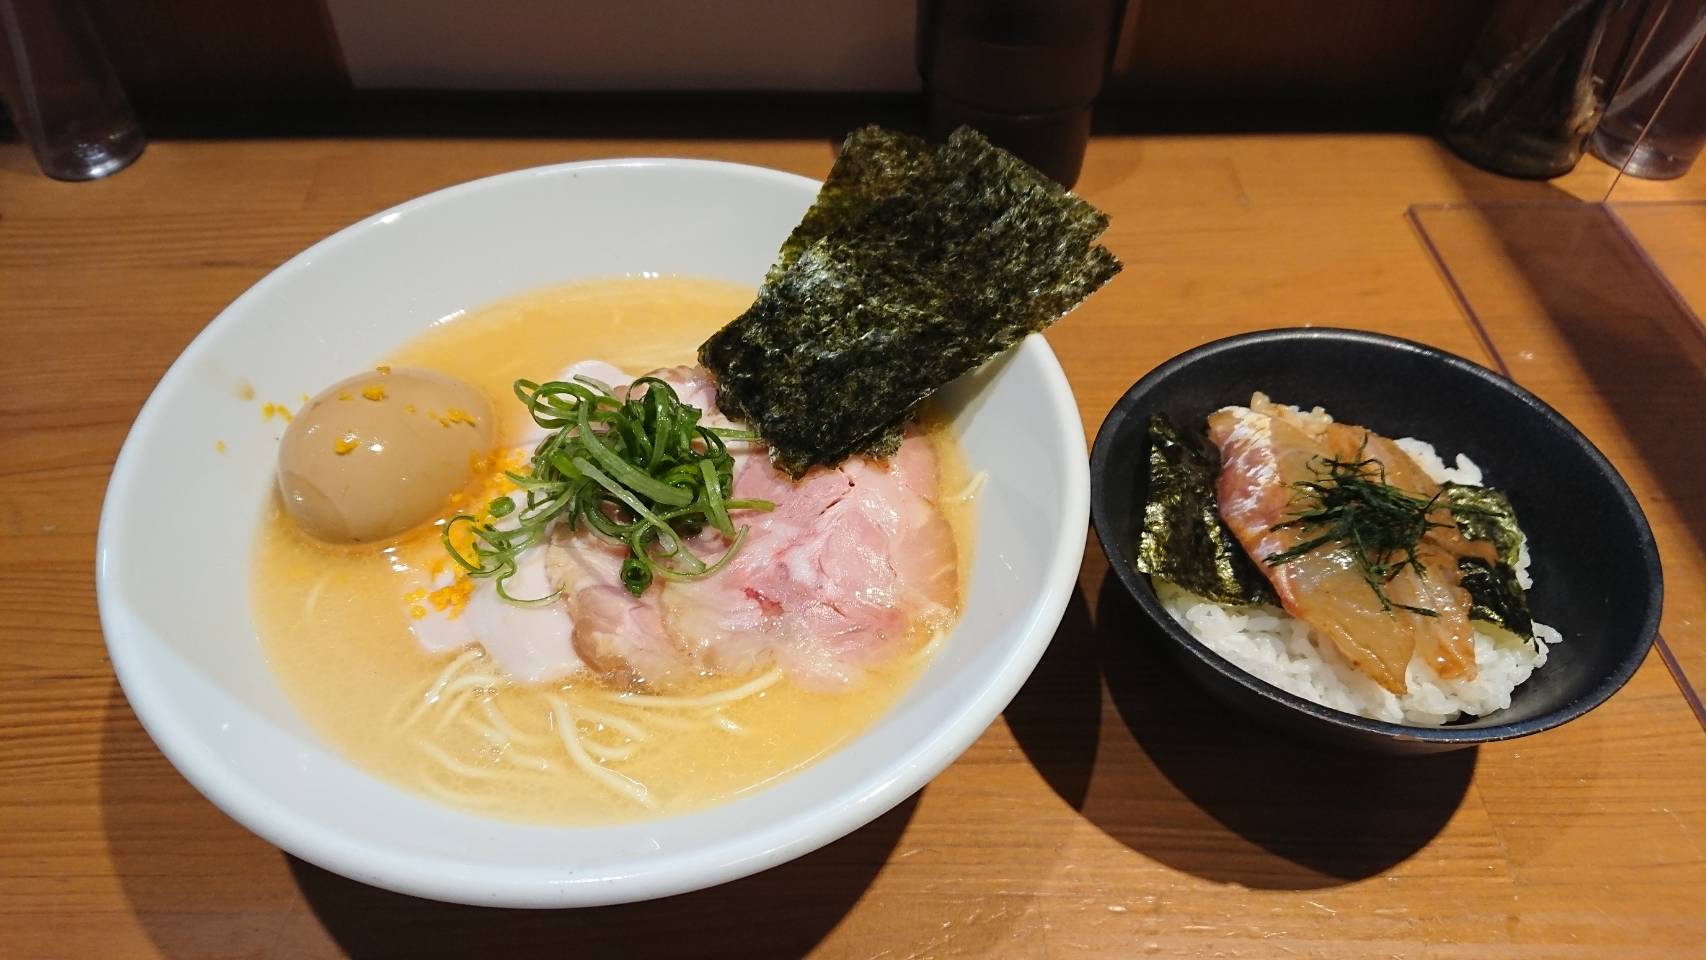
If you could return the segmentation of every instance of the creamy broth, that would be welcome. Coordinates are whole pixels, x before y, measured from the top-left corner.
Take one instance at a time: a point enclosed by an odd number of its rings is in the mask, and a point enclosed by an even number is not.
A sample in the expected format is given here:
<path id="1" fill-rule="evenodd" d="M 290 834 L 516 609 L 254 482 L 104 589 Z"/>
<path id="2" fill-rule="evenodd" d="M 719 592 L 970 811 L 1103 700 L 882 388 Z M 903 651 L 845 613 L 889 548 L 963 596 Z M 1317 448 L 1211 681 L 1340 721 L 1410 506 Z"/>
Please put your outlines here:
<path id="1" fill-rule="evenodd" d="M 427 655 L 410 634 L 408 593 L 423 574 L 445 563 L 435 527 L 388 545 L 331 549 L 298 533 L 275 502 L 264 519 L 254 564 L 253 587 L 257 624 L 268 658 L 287 692 L 318 732 L 363 767 L 387 779 L 454 805 L 510 819 L 567 824 L 594 824 L 688 811 L 748 793 L 801 768 L 867 728 L 894 702 L 930 659 L 932 637 L 920 629 L 910 649 L 845 692 L 826 693 L 800 687 L 774 674 L 706 679 L 699 689 L 671 690 L 667 699 L 617 691 L 584 674 L 544 686 L 501 681 L 479 652 Z M 516 436 L 526 421 L 510 385 L 518 377 L 544 379 L 574 361 L 596 357 L 632 373 L 693 361 L 697 344 L 751 303 L 751 290 L 717 282 L 667 277 L 597 281 L 538 291 L 445 320 L 380 362 L 436 370 L 465 380 L 488 393 L 501 415 L 500 446 Z M 954 498 L 967 485 L 967 472 L 944 428 L 926 430 L 941 459 L 943 503 L 958 544 L 962 588 L 970 564 L 971 503 Z M 570 746 L 560 736 L 565 721 L 580 734 Z M 724 703 L 701 702 L 759 687 L 763 688 Z M 633 799 L 629 782 L 645 786 L 646 803 Z"/>

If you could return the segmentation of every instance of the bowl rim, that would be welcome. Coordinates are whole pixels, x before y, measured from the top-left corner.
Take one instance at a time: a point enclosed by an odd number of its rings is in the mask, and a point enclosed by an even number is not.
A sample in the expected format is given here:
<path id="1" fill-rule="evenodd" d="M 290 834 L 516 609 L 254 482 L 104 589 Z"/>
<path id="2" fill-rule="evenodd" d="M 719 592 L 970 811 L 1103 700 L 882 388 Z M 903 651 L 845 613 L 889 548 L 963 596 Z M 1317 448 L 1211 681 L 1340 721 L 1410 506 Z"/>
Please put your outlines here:
<path id="1" fill-rule="evenodd" d="M 604 905 L 664 897 L 728 882 L 794 859 L 857 830 L 921 789 L 977 740 L 1018 692 L 1054 636 L 1075 587 L 1089 528 L 1090 479 L 1083 426 L 1070 382 L 1046 339 L 1032 334 L 1013 353 L 1029 354 L 1041 365 L 1046 403 L 1056 410 L 1068 455 L 1061 467 L 1064 523 L 1052 547 L 1038 599 L 1022 613 L 1023 630 L 974 694 L 961 702 L 948 722 L 856 778 L 856 787 L 729 839 L 650 861 L 639 859 L 595 873 L 576 870 L 572 864 L 518 867 L 466 864 L 442 856 L 407 852 L 323 825 L 229 771 L 220 755 L 177 713 L 168 690 L 146 653 L 109 573 L 117 524 L 113 508 L 138 481 L 146 456 L 139 439 L 163 416 L 168 395 L 192 375 L 195 361 L 246 314 L 248 305 L 319 258 L 335 255 L 346 242 L 416 210 L 530 179 L 569 176 L 607 168 L 690 171 L 767 181 L 785 189 L 818 191 L 822 181 L 754 165 L 691 158 L 637 157 L 579 161 L 524 168 L 463 182 L 408 199 L 339 229 L 286 260 L 245 290 L 202 328 L 161 376 L 127 432 L 105 490 L 97 536 L 95 573 L 98 613 L 113 670 L 134 714 L 162 754 L 210 802 L 247 829 L 280 849 L 343 876 L 408 895 L 473 905 L 548 908 Z M 569 831 L 595 829 L 493 820 L 463 809 L 463 814 L 507 826 Z M 321 747 L 371 778 L 386 782 L 321 740 Z"/>
<path id="2" fill-rule="evenodd" d="M 1404 338 L 1368 331 L 1329 327 L 1283 327 L 1232 335 L 1207 342 L 1177 355 L 1151 370 L 1124 392 L 1098 429 L 1090 460 L 1092 526 L 1111 570 L 1142 610 L 1170 639 L 1218 674 L 1252 694 L 1311 717 L 1343 732 L 1378 735 L 1395 741 L 1442 746 L 1464 746 L 1508 740 L 1549 730 L 1597 708 L 1624 686 L 1647 657 L 1657 635 L 1663 604 L 1663 576 L 1655 540 L 1645 513 L 1620 473 L 1590 440 L 1546 402 L 1502 374 L 1444 350 Z M 1588 456 L 1611 483 L 1616 503 L 1635 521 L 1640 533 L 1638 546 L 1648 575 L 1647 606 L 1632 649 L 1588 693 L 1540 715 L 1519 721 L 1473 728 L 1416 726 L 1371 719 L 1314 703 L 1244 671 L 1191 635 L 1161 607 L 1147 578 L 1127 562 L 1107 513 L 1108 490 L 1105 482 L 1117 435 L 1135 408 L 1158 384 L 1208 356 L 1284 341 L 1299 340 L 1350 342 L 1409 355 L 1450 366 L 1516 398 Z"/>

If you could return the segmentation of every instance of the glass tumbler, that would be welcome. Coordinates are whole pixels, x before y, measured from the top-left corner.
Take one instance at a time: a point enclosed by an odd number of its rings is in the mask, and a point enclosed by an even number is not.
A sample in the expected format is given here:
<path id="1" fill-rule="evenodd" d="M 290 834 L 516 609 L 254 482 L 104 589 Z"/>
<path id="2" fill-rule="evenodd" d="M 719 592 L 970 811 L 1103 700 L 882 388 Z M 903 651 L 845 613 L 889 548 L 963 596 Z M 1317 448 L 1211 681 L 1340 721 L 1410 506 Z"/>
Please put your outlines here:
<path id="1" fill-rule="evenodd" d="M 76 181 L 98 179 L 124 168 L 142 152 L 146 141 L 117 78 L 80 0 L 0 0 L 0 93 L 15 124 L 29 144 L 42 172 L 55 179 Z"/>
<path id="2" fill-rule="evenodd" d="M 1641 51 L 1620 88 L 1614 94 L 1588 145 L 1595 155 L 1633 176 L 1650 179 L 1672 179 L 1686 174 L 1706 143 L 1706 3 L 1682 0 L 1656 4 L 1653 18 L 1645 25 Z"/>

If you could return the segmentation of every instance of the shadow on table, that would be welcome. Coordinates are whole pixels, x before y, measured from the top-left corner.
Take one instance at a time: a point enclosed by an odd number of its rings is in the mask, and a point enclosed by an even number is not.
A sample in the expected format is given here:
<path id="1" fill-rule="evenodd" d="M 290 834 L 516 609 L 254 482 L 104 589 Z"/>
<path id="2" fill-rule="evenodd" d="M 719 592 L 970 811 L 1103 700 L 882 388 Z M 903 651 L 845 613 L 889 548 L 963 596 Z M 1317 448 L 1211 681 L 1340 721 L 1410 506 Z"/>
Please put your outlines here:
<path id="1" fill-rule="evenodd" d="M 1167 658 L 1163 639 L 1113 577 L 1107 577 L 1093 619 L 1082 591 L 1075 594 L 1062 628 L 1041 664 L 1006 713 L 1009 726 L 1032 762 L 1059 795 L 1115 840 L 1164 864 L 1206 879 L 1258 888 L 1303 889 L 1330 887 L 1376 875 L 1403 861 L 1430 842 L 1453 816 L 1467 790 L 1477 759 L 1473 749 L 1429 756 L 1393 758 L 1340 753 L 1276 738 L 1211 699 Z"/>
<path id="2" fill-rule="evenodd" d="M 115 680 L 107 691 L 100 733 L 99 803 L 107 857 L 137 928 L 145 933 L 156 955 L 174 960 L 209 957 L 269 957 L 293 897 L 293 887 L 275 849 L 241 827 L 208 802 L 176 771 L 144 731 Z"/>
<path id="3" fill-rule="evenodd" d="M 888 858 L 917 806 L 916 794 L 864 828 L 820 850 L 760 874 L 705 890 L 652 902 L 573 910 L 528 911 L 451 905 L 396 894 L 350 880 L 289 856 L 290 872 L 324 930 L 352 958 L 476 957 L 498 953 L 511 960 L 539 957 L 630 958 L 642 944 L 646 955 L 681 957 L 791 957 L 807 955 L 855 905 Z"/>
<path id="4" fill-rule="evenodd" d="M 865 827 L 823 848 L 763 873 L 702 891 L 646 903 L 574 910 L 526 911 L 452 905 L 404 896 L 348 880 L 272 848 L 214 809 L 175 771 L 149 740 L 115 683 L 109 695 L 102 735 L 101 806 L 111 862 L 137 921 L 162 957 L 347 955 L 356 959 L 502 956 L 508 960 L 650 956 L 734 958 L 803 956 L 829 934 L 862 897 L 891 854 L 917 807 L 917 793 Z M 185 809 L 205 808 L 205 816 L 186 816 Z"/>

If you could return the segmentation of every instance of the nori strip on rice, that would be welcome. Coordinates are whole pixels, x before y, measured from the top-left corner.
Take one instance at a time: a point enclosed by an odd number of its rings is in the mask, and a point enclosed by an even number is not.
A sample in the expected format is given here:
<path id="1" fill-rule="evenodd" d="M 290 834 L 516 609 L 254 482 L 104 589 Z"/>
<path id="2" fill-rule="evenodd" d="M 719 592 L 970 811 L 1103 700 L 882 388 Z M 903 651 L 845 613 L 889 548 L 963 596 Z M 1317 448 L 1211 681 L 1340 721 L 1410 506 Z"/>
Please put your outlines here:
<path id="1" fill-rule="evenodd" d="M 1276 602 L 1269 584 L 1219 517 L 1216 487 L 1220 466 L 1218 452 L 1202 438 L 1183 433 L 1164 413 L 1153 414 L 1148 425 L 1149 455 L 1149 479 L 1141 537 L 1134 564 L 1139 571 L 1171 582 L 1218 604 L 1245 605 Z"/>
<path id="2" fill-rule="evenodd" d="M 1533 626 L 1525 594 L 1514 572 L 1523 539 L 1511 501 L 1500 491 L 1489 487 L 1445 484 L 1444 494 L 1460 534 L 1469 540 L 1483 540 L 1492 544 L 1500 558 L 1496 565 L 1470 557 L 1459 558 L 1460 584 L 1471 596 L 1471 618 L 1495 624 L 1525 639 L 1533 640 Z"/>
<path id="3" fill-rule="evenodd" d="M 1118 272 L 1120 263 L 1095 241 L 1108 224 L 1105 215 L 966 127 L 955 132 L 943 146 L 932 148 L 916 138 L 868 127 L 849 136 L 819 198 L 787 241 L 751 308 L 703 343 L 698 358 L 718 379 L 718 404 L 727 415 L 744 420 L 770 445 L 774 464 L 796 477 L 817 464 L 834 466 L 852 455 L 892 454 L 903 427 L 926 397 L 1064 315 Z"/>
<path id="4" fill-rule="evenodd" d="M 1514 567 L 1518 560 L 1524 536 L 1519 528 L 1513 507 L 1505 493 L 1491 487 L 1447 483 L 1443 485 L 1445 500 L 1461 535 L 1467 539 L 1488 541 L 1498 554 L 1501 563 Z"/>
<path id="5" fill-rule="evenodd" d="M 1503 563 L 1491 565 L 1477 558 L 1466 557 L 1458 559 L 1459 584 L 1471 597 L 1470 618 L 1494 624 L 1524 639 L 1533 640 L 1533 625 L 1525 594 L 1511 567 Z"/>

